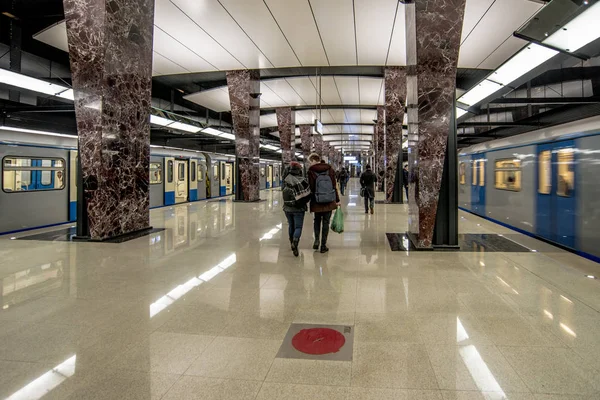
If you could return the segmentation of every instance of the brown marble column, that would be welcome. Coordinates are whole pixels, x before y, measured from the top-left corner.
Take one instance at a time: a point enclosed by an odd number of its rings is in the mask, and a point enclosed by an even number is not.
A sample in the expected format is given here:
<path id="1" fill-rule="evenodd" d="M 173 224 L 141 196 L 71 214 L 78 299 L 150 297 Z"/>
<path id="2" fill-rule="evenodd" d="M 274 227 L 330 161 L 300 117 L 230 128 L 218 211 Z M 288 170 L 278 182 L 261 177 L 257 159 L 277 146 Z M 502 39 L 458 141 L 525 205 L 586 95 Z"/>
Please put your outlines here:
<path id="1" fill-rule="evenodd" d="M 313 140 L 312 133 L 312 125 L 300 125 L 299 130 L 300 128 L 300 137 L 301 143 L 302 153 L 304 157 L 304 164 L 307 169 L 309 165 L 308 158 L 312 151 Z"/>
<path id="2" fill-rule="evenodd" d="M 227 72 L 226 75 L 229 93 L 234 130 L 236 137 L 236 154 L 238 174 L 238 180 L 236 184 L 236 200 L 250 202 L 259 201 L 259 162 L 260 154 L 259 150 L 260 128 L 260 102 L 258 94 L 260 90 L 260 74 L 258 70 L 237 70 Z"/>
<path id="3" fill-rule="evenodd" d="M 415 4 L 406 4 L 407 70 L 409 157 L 409 237 L 418 248 L 431 248 L 437 212 L 437 208 L 451 118 L 456 81 L 456 73 L 465 4 L 465 0 L 416 0 Z"/>
<path id="4" fill-rule="evenodd" d="M 323 140 L 322 136 L 318 134 L 314 134 L 313 137 L 313 141 L 314 147 L 313 151 L 323 157 L 323 152 L 322 154 L 323 148 Z"/>
<path id="5" fill-rule="evenodd" d="M 280 138 L 280 143 L 282 151 L 282 162 L 285 168 L 291 162 L 296 160 L 295 153 L 295 112 L 289 107 L 285 107 L 283 108 L 277 108 L 276 113 Z"/>
<path id="6" fill-rule="evenodd" d="M 79 146 L 79 157 L 84 185 L 81 193 L 86 200 L 84 211 L 78 214 L 86 219 L 77 221 L 80 227 L 87 226 L 90 232 L 77 231 L 93 240 L 102 240 L 149 228 L 149 181 L 150 125 L 154 0 L 64 0 L 68 44 L 74 94 Z"/>
<path id="7" fill-rule="evenodd" d="M 386 165 L 385 167 L 386 203 L 392 203 L 396 176 L 398 165 L 398 155 L 401 150 L 402 142 L 402 127 L 404 116 L 404 105 L 406 97 L 406 72 L 404 67 L 386 67 L 384 72 L 385 90 L 385 119 L 386 123 L 385 134 L 385 155 Z"/>
<path id="8" fill-rule="evenodd" d="M 338 170 L 335 157 L 335 149 L 332 145 L 331 147 L 328 143 L 329 148 L 328 155 L 329 159 L 329 163 L 333 166 L 336 171 Z"/>
<path id="9" fill-rule="evenodd" d="M 380 172 L 385 172 L 385 106 L 377 106 L 377 121 L 374 129 L 376 130 L 377 134 L 376 164 L 375 172 L 377 175 L 378 183 L 378 187 L 384 183 L 381 181 L 382 177 L 380 176 Z"/>

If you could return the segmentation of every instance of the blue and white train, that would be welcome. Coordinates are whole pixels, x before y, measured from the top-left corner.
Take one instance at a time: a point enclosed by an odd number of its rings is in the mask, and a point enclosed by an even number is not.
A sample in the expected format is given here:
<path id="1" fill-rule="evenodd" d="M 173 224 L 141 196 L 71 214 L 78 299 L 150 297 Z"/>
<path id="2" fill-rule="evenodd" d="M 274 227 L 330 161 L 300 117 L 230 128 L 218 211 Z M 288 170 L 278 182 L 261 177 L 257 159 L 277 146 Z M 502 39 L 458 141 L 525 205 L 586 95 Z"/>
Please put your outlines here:
<path id="1" fill-rule="evenodd" d="M 76 187 L 77 139 L 69 135 L 51 134 L 0 127 L 0 158 L 2 162 L 0 201 L 0 235 L 76 221 L 76 209 L 77 191 Z M 232 195 L 235 191 L 235 156 L 193 151 L 160 146 L 151 146 L 150 169 L 150 206 L 153 208 Z M 260 182 L 262 190 L 281 186 L 281 162 L 260 160 Z"/>
<path id="2" fill-rule="evenodd" d="M 462 149 L 459 153 L 459 204 L 460 208 L 523 233 L 548 241 L 600 262 L 600 116 L 543 129 L 504 139 L 492 141 Z"/>

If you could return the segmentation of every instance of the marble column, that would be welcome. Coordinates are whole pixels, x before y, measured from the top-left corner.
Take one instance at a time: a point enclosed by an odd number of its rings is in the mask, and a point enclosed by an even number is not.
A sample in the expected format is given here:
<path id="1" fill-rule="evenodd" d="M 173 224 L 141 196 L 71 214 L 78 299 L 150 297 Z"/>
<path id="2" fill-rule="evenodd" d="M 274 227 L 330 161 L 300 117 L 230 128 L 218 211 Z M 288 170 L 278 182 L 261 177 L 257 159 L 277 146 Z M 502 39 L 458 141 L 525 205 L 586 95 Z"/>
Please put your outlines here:
<path id="1" fill-rule="evenodd" d="M 329 159 L 329 163 L 333 166 L 336 171 L 338 170 L 336 161 L 335 156 L 335 149 L 332 145 L 331 147 L 328 143 L 329 148 L 328 155 Z"/>
<path id="2" fill-rule="evenodd" d="M 402 128 L 404 116 L 404 105 L 406 97 L 406 70 L 402 67 L 386 67 L 384 72 L 385 92 L 385 119 L 386 123 L 385 134 L 385 153 L 386 167 L 385 179 L 386 203 L 392 203 L 396 176 L 398 165 L 398 155 L 401 150 L 402 144 Z"/>
<path id="3" fill-rule="evenodd" d="M 325 162 L 330 163 L 329 154 L 330 145 L 329 144 L 327 141 L 323 140 L 323 143 L 321 156 L 324 161 L 325 159 Z"/>
<path id="4" fill-rule="evenodd" d="M 260 90 L 260 74 L 258 70 L 237 70 L 227 72 L 226 77 L 228 86 L 233 124 L 236 140 L 235 144 L 238 175 L 238 180 L 236 184 L 236 200 L 250 202 L 259 201 L 259 164 L 260 154 L 259 150 L 260 128 L 260 102 L 258 94 Z"/>
<path id="5" fill-rule="evenodd" d="M 280 137 L 280 141 L 282 152 L 282 162 L 284 166 L 288 166 L 291 162 L 296 160 L 295 153 L 295 112 L 289 107 L 282 108 L 277 108 L 276 113 Z"/>
<path id="6" fill-rule="evenodd" d="M 322 136 L 318 134 L 314 134 L 313 137 L 314 150 L 313 151 L 318 154 L 322 157 L 323 155 L 322 151 L 323 149 L 323 138 Z"/>
<path id="7" fill-rule="evenodd" d="M 300 125 L 299 130 L 300 128 L 300 139 L 301 143 L 302 153 L 304 157 L 304 163 L 306 168 L 310 167 L 309 166 L 308 158 L 312 151 L 313 138 L 312 135 L 312 125 Z"/>
<path id="8" fill-rule="evenodd" d="M 380 172 L 385 172 L 385 106 L 377 106 L 377 121 L 374 129 L 377 131 L 377 137 L 376 162 L 376 166 L 375 173 L 377 174 L 378 182 L 378 186 L 384 183 L 379 181 L 382 179 Z"/>
<path id="9" fill-rule="evenodd" d="M 154 0 L 64 0 L 68 44 L 74 94 L 82 184 L 80 205 L 86 209 L 79 213 L 79 225 L 88 227 L 87 232 L 77 231 L 93 240 L 103 240 L 149 228 L 149 183 L 150 127 Z"/>
<path id="10" fill-rule="evenodd" d="M 409 235 L 416 248 L 431 249 L 436 218 L 438 202 L 448 137 L 450 127 L 456 82 L 456 74 L 465 5 L 465 0 L 416 0 L 414 4 L 406 4 L 407 71 L 409 154 Z"/>

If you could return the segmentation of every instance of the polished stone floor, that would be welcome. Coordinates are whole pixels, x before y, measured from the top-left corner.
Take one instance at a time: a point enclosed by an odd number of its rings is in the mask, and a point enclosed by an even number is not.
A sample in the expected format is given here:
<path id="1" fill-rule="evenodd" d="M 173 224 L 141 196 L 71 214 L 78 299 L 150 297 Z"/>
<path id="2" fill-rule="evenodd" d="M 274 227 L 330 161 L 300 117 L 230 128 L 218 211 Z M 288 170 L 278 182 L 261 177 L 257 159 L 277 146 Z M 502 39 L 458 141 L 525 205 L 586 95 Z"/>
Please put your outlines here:
<path id="1" fill-rule="evenodd" d="M 471 252 L 392 252 L 385 233 L 403 232 L 407 223 L 407 206 L 378 204 L 374 215 L 365 215 L 354 179 L 343 202 L 346 213 L 345 234 L 330 233 L 330 253 L 322 254 L 312 251 L 311 216 L 307 214 L 300 258 L 294 258 L 289 248 L 279 191 L 262 191 L 263 203 L 244 204 L 227 201 L 197 203 L 151 211 L 152 226 L 166 230 L 120 244 L 79 243 L 0 239 L 0 399 L 283 399 L 469 400 L 474 399 L 565 400 L 600 399 L 600 280 L 586 278 L 585 274 L 600 275 L 599 265 L 465 213 L 459 215 L 462 234 L 500 234 L 526 247 L 526 252 L 488 252 L 476 245 Z M 354 326 L 353 361 L 329 361 L 276 358 L 281 343 L 292 323 Z"/>

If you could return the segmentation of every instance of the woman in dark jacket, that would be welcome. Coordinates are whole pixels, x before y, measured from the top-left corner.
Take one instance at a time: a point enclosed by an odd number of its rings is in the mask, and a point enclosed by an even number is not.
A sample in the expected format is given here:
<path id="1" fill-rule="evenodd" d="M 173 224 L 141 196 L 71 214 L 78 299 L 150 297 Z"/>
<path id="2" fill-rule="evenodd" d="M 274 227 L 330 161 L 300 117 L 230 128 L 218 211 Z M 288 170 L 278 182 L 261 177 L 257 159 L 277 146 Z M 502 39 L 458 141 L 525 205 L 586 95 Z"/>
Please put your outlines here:
<path id="1" fill-rule="evenodd" d="M 372 215 L 374 212 L 375 184 L 377 181 L 377 177 L 372 170 L 370 165 L 366 165 L 366 171 L 361 174 L 360 179 L 360 183 L 362 188 L 364 192 L 364 196 L 365 214 L 368 214 L 369 208 Z"/>
<path id="2" fill-rule="evenodd" d="M 303 200 L 304 195 L 303 190 L 307 191 L 306 195 L 308 196 L 308 183 L 303 175 L 303 169 L 302 165 L 296 162 L 291 162 L 290 166 L 284 172 L 283 184 L 284 200 L 283 210 L 286 216 L 288 223 L 288 233 L 291 246 L 294 256 L 298 257 L 299 253 L 298 246 L 302 232 L 305 213 L 307 210 L 307 205 L 309 197 L 306 197 L 306 201 Z"/>
<path id="3" fill-rule="evenodd" d="M 336 186 L 336 181 L 335 172 L 331 165 L 321 162 L 321 158 L 318 154 L 314 153 L 309 156 L 310 167 L 308 173 L 308 178 L 312 195 L 310 207 L 310 211 L 314 213 L 314 232 L 315 240 L 313 245 L 313 249 L 319 249 L 319 240 L 320 238 L 320 253 L 328 252 L 327 242 L 329 227 L 332 211 L 336 210 L 341 201 Z M 318 203 L 316 200 L 316 183 L 318 175 L 327 174 L 331 180 L 331 186 L 335 193 L 335 200 L 327 203 Z"/>

